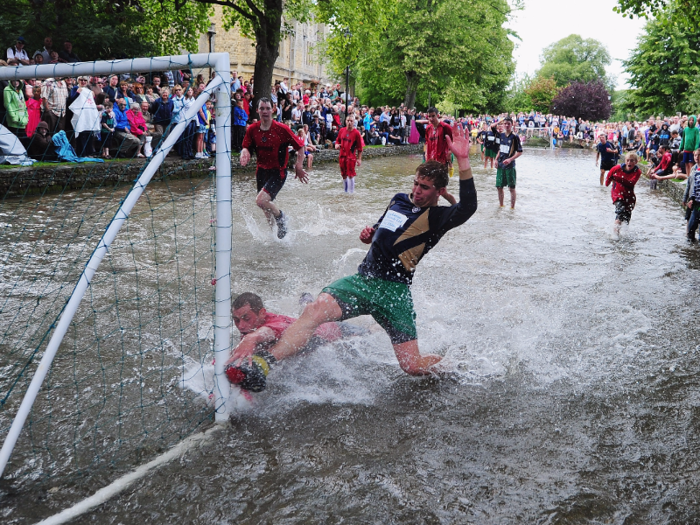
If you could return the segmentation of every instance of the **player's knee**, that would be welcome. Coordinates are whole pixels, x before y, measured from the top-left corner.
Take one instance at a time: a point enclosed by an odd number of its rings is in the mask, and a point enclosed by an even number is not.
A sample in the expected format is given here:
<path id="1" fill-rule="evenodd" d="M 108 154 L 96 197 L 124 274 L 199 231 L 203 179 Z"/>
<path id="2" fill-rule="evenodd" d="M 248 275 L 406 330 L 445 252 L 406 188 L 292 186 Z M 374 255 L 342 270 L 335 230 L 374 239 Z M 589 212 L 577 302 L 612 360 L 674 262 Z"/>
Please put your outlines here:
<path id="1" fill-rule="evenodd" d="M 321 294 L 316 300 L 306 306 L 303 312 L 302 316 L 314 321 L 316 323 L 321 324 L 327 322 L 333 318 L 332 311 L 334 304 L 333 298 L 327 294 Z"/>
<path id="2" fill-rule="evenodd" d="M 270 199 L 268 194 L 264 192 L 260 192 L 256 198 L 256 202 L 257 206 L 261 208 L 265 208 L 269 203 Z"/>

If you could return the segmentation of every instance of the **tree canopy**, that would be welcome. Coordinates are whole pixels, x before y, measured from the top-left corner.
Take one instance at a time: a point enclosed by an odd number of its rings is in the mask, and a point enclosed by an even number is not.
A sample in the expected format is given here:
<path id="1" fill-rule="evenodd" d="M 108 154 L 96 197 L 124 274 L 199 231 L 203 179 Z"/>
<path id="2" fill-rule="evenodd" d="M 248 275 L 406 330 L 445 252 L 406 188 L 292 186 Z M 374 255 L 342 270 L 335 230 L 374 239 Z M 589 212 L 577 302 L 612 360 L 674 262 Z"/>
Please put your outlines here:
<path id="1" fill-rule="evenodd" d="M 631 18 L 635 16 L 649 18 L 655 16 L 660 12 L 671 11 L 676 16 L 674 21 L 686 26 L 697 26 L 700 22 L 700 3 L 695 0 L 618 0 L 618 5 L 613 10 Z"/>
<path id="2" fill-rule="evenodd" d="M 553 113 L 581 118 L 585 120 L 592 120 L 596 121 L 607 120 L 610 116 L 612 109 L 609 93 L 603 83 L 599 80 L 586 83 L 573 82 L 567 86 L 561 89 L 551 103 L 551 110 Z"/>
<path id="3" fill-rule="evenodd" d="M 329 23 L 332 33 L 326 49 L 337 74 L 349 65 L 363 97 L 371 104 L 404 102 L 411 108 L 418 99 L 419 104 L 425 105 L 429 96 L 432 104 L 448 99 L 457 108 L 476 110 L 492 106 L 502 97 L 513 68 L 512 53 L 513 45 L 504 26 L 511 8 L 505 0 L 488 1 L 484 0 L 351 0 L 337 3 L 319 2 L 321 21 Z"/>
<path id="4" fill-rule="evenodd" d="M 609 87 L 612 83 L 606 74 L 605 67 L 611 63 L 611 57 L 603 44 L 595 39 L 584 39 L 579 35 L 573 34 L 552 44 L 544 49 L 541 61 L 542 66 L 535 75 L 545 78 L 553 78 L 559 88 L 564 87 L 573 82 L 586 83 L 601 80 Z"/>
<path id="5" fill-rule="evenodd" d="M 658 14 L 657 18 L 649 21 L 629 59 L 623 62 L 625 69 L 630 75 L 630 85 L 634 88 L 627 93 L 626 102 L 629 109 L 643 114 L 652 113 L 672 114 L 678 111 L 689 112 L 697 110 L 698 98 L 698 78 L 700 78 L 700 29 L 678 22 L 676 14 L 668 8 Z"/>
<path id="6" fill-rule="evenodd" d="M 27 40 L 26 51 L 30 53 L 43 47 L 44 36 L 53 36 L 55 50 L 62 50 L 62 39 L 70 39 L 74 46 L 74 50 L 82 60 L 88 60 L 170 54 L 178 53 L 183 49 L 192 49 L 197 47 L 199 36 L 208 28 L 210 8 L 202 4 L 191 4 L 170 0 L 129 0 L 118 2 L 107 0 L 3 0 L 3 13 L 0 17 L 0 35 L 5 35 L 8 41 L 4 42 L 9 47 L 20 34 Z"/>

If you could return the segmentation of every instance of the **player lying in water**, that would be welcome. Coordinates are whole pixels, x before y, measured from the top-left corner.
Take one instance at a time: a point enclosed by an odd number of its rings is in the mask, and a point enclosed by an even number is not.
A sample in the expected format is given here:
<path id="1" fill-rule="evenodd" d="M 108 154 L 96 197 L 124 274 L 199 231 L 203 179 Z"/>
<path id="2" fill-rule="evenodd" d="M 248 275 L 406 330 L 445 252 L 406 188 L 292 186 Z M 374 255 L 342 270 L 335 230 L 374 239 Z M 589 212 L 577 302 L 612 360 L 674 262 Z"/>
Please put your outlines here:
<path id="1" fill-rule="evenodd" d="M 404 371 L 412 375 L 426 375 L 437 371 L 436 366 L 442 358 L 436 355 L 421 355 L 418 346 L 414 311 L 410 287 L 417 264 L 428 251 L 435 246 L 445 233 L 467 221 L 477 210 L 477 197 L 469 161 L 469 140 L 461 125 L 457 124 L 452 129 L 454 138 L 447 137 L 448 145 L 458 162 L 460 178 L 460 200 L 458 204 L 446 189 L 449 179 L 447 165 L 434 161 L 428 161 L 417 168 L 411 194 L 395 194 L 384 213 L 374 226 L 364 228 L 360 235 L 361 242 L 371 245 L 367 255 L 359 267 L 357 274 L 339 280 L 326 287 L 316 300 L 307 306 L 299 319 L 289 326 L 274 345 L 263 353 L 256 353 L 254 345 L 239 345 L 233 352 L 227 374 L 233 383 L 244 385 L 251 374 L 257 377 L 256 388 L 262 391 L 271 363 L 300 353 L 325 323 L 343 320 L 362 315 L 371 315 L 389 335 L 399 364 Z M 441 196 L 453 204 L 449 207 L 437 205 Z"/>

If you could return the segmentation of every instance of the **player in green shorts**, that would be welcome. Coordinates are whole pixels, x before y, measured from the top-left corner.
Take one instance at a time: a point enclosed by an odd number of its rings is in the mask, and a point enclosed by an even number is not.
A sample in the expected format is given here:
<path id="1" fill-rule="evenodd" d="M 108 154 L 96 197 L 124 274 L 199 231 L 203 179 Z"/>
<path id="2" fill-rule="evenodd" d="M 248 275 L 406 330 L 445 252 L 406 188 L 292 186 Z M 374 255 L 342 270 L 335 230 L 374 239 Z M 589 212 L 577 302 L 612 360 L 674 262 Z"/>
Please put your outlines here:
<path id="1" fill-rule="evenodd" d="M 295 355 L 304 348 L 318 326 L 324 323 L 369 314 L 383 327 L 390 337 L 398 363 L 405 372 L 412 375 L 425 375 L 439 371 L 434 367 L 443 359 L 436 355 L 420 355 L 417 339 L 414 308 L 410 288 L 415 270 L 420 260 L 450 230 L 466 222 L 477 209 L 477 199 L 469 158 L 469 138 L 460 124 L 455 124 L 452 129 L 453 138 L 447 137 L 448 147 L 457 159 L 460 179 L 459 202 L 446 190 L 449 181 L 447 165 L 431 160 L 417 167 L 412 194 L 399 193 L 393 197 L 385 212 L 375 224 L 362 230 L 359 240 L 371 245 L 367 255 L 359 267 L 357 274 L 339 280 L 326 287 L 316 300 L 307 306 L 299 319 L 286 329 L 279 341 L 269 351 L 269 363 Z M 254 366 L 253 350 L 237 347 L 232 357 L 232 363 L 244 372 Z M 445 198 L 452 206 L 437 206 L 440 197 Z"/>
<path id="2" fill-rule="evenodd" d="M 496 184 L 500 207 L 504 207 L 504 194 L 503 187 L 508 186 L 511 196 L 511 209 L 514 209 L 516 200 L 516 177 L 515 160 L 522 155 L 522 147 L 521 142 L 517 134 L 512 133 L 513 122 L 510 117 L 506 117 L 503 122 L 504 133 L 500 133 L 500 145 L 497 160 L 497 171 Z"/>

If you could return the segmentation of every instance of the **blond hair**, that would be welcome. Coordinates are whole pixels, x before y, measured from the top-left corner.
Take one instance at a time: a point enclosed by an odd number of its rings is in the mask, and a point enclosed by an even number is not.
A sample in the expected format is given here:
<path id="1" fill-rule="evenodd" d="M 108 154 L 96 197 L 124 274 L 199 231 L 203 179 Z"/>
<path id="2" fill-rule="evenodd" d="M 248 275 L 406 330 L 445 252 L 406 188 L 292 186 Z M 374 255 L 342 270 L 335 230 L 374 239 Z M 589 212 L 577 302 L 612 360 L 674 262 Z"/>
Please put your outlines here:
<path id="1" fill-rule="evenodd" d="M 637 164 L 639 162 L 639 158 L 637 154 L 634 152 L 628 152 L 625 156 L 625 160 L 630 159 L 634 160 Z"/>

